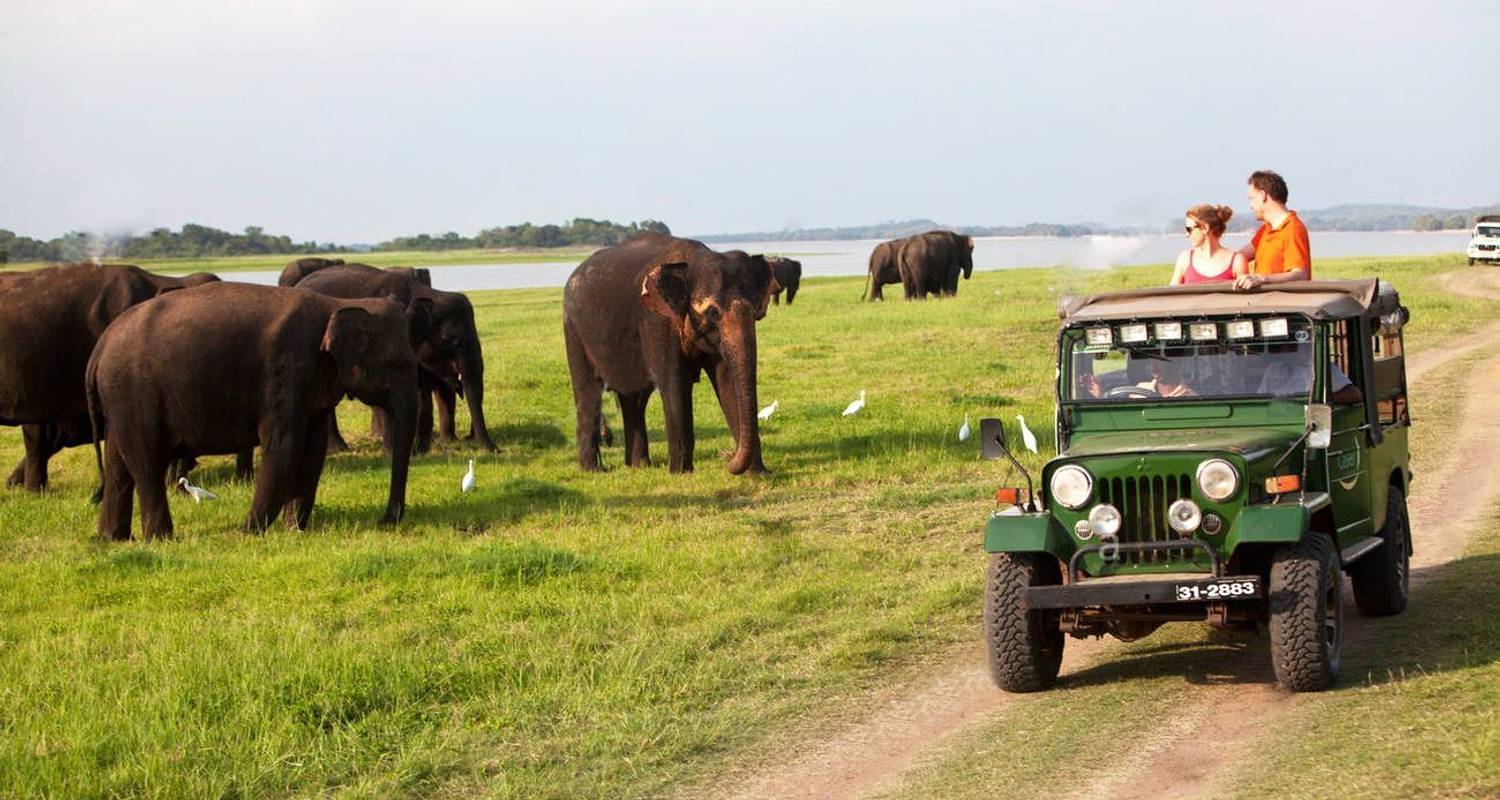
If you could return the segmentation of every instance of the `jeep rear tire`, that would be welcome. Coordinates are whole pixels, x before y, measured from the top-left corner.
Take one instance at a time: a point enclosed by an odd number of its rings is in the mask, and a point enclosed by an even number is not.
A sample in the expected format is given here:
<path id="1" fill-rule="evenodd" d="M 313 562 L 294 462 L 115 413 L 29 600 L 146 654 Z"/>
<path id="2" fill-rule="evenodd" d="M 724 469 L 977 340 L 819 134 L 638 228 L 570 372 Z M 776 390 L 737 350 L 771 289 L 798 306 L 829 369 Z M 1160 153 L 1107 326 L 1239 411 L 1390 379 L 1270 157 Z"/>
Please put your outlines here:
<path id="1" fill-rule="evenodd" d="M 1053 610 L 1031 610 L 1025 607 L 1025 594 L 1028 587 L 1061 584 L 1059 563 L 1049 555 L 1033 553 L 1000 553 L 991 555 L 986 581 L 984 615 L 984 629 L 991 675 L 996 686 L 1008 692 L 1031 692 L 1051 688 L 1057 676 L 1063 654 L 1064 636 L 1059 626 L 1060 612 Z"/>
<path id="2" fill-rule="evenodd" d="M 1468 266 L 1472 266 L 1476 263 L 1474 258 L 1468 258 Z"/>
<path id="3" fill-rule="evenodd" d="M 1343 633 L 1342 574 L 1331 537 L 1320 533 L 1309 533 L 1300 542 L 1282 546 L 1275 555 L 1270 576 L 1269 611 L 1270 652 L 1277 680 L 1291 692 L 1320 691 L 1330 686 L 1338 672 Z"/>
<path id="4" fill-rule="evenodd" d="M 1369 617 L 1387 616 L 1401 613 L 1407 605 L 1409 585 L 1409 562 L 1410 552 L 1409 523 L 1404 495 L 1398 486 L 1389 487 L 1385 521 L 1379 533 L 1382 543 L 1374 552 L 1356 562 L 1350 573 L 1354 598 L 1360 614 Z"/>

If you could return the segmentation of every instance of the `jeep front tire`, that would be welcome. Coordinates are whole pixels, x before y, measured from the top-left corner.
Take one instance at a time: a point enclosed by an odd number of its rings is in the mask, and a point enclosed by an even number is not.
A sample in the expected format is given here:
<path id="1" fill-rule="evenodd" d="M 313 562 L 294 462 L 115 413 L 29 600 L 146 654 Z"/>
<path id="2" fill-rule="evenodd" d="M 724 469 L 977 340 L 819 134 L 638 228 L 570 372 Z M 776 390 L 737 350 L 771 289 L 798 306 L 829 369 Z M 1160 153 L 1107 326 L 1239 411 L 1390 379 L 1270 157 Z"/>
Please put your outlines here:
<path id="1" fill-rule="evenodd" d="M 1373 617 L 1394 615 L 1403 611 L 1407 604 L 1409 585 L 1409 561 L 1410 553 L 1409 522 L 1404 495 L 1398 486 L 1390 486 L 1388 492 L 1385 521 L 1379 533 L 1382 543 L 1374 552 L 1356 562 L 1350 572 L 1353 593 L 1360 615 Z"/>
<path id="2" fill-rule="evenodd" d="M 1031 610 L 1026 607 L 1025 596 L 1027 587 L 1061 584 L 1059 563 L 1049 555 L 1033 553 L 1000 553 L 991 555 L 985 587 L 984 630 L 992 679 L 999 688 L 1009 692 L 1031 692 L 1051 688 L 1057 676 L 1063 654 L 1064 637 L 1059 625 L 1060 613 L 1054 610 Z"/>
<path id="3" fill-rule="evenodd" d="M 1320 691 L 1330 686 L 1338 672 L 1343 633 L 1342 574 L 1331 537 L 1320 533 L 1308 533 L 1300 542 L 1282 546 L 1275 555 L 1270 574 L 1269 612 L 1270 651 L 1277 680 L 1291 692 Z"/>

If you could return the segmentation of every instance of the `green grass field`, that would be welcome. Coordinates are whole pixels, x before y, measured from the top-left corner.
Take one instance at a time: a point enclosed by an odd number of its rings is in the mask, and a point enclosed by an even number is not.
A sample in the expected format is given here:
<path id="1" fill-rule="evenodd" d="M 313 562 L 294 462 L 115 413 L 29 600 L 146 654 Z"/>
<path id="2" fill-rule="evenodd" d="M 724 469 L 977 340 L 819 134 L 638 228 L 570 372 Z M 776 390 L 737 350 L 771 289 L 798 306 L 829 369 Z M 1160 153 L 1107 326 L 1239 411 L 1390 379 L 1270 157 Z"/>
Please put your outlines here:
<path id="1" fill-rule="evenodd" d="M 502 450 L 477 458 L 478 490 L 458 493 L 469 449 L 450 444 L 412 463 L 408 519 L 396 530 L 376 529 L 388 473 L 359 408 L 345 403 L 341 421 L 357 450 L 329 458 L 310 532 L 239 533 L 252 489 L 230 481 L 232 459 L 209 458 L 194 479 L 223 498 L 200 506 L 174 494 L 175 540 L 121 545 L 95 539 L 92 452 L 77 448 L 54 459 L 50 494 L 0 493 L 0 796 L 338 796 L 641 797 L 669 793 L 766 749 L 778 733 L 837 711 L 841 702 L 934 654 L 977 639 L 983 557 L 979 534 L 994 487 L 1014 478 L 955 437 L 963 417 L 1026 415 L 1048 453 L 1057 296 L 1161 281 L 1165 266 L 1098 271 L 1014 270 L 976 273 L 953 301 L 859 304 L 860 278 L 807 279 L 795 307 L 774 307 L 760 326 L 760 399 L 781 409 L 763 429 L 769 477 L 730 477 L 720 456 L 733 444 L 704 380 L 697 389 L 698 472 L 668 474 L 659 401 L 648 414 L 654 468 L 624 470 L 619 447 L 606 451 L 606 474 L 577 471 L 571 398 L 561 338 L 560 289 L 473 293 L 487 358 L 487 411 Z M 1328 278 L 1378 274 L 1395 282 L 1413 313 L 1408 348 L 1432 347 L 1494 314 L 1487 303 L 1442 294 L 1435 277 L 1463 262 L 1462 258 L 1321 261 Z M 1129 726 L 1131 694 L 1183 681 L 1142 669 L 1112 676 L 1098 721 Z M 1084 736 L 1041 714 L 1024 722 L 1040 733 L 1036 754 Z M 9 468 L 21 454 L 18 431 L 0 428 L 0 452 Z M 845 420 L 838 413 L 863 388 L 869 392 L 865 413 Z"/>
<path id="2" fill-rule="evenodd" d="M 307 254 L 311 256 L 335 258 L 382 267 L 397 266 L 439 266 L 481 264 L 508 264 L 550 262 L 579 262 L 596 248 L 564 248 L 511 251 L 472 249 L 441 251 L 384 251 Z M 227 273 L 251 271 L 280 271 L 288 262 L 304 256 L 281 254 L 268 255 L 153 259 L 106 259 L 111 263 L 132 263 L 156 272 L 183 273 L 200 271 Z M 0 269 L 25 270 L 49 266 L 41 261 L 0 265 Z"/>

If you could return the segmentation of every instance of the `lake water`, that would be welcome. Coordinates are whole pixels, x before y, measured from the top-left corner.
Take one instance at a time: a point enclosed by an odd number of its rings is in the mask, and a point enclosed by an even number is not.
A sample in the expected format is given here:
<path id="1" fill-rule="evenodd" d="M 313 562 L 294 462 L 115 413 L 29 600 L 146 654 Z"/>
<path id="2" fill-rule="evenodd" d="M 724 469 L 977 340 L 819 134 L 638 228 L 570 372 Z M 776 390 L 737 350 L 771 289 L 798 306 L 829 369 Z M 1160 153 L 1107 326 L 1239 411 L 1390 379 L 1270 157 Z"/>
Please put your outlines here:
<path id="1" fill-rule="evenodd" d="M 1172 262 L 1186 243 L 1185 235 L 1161 236 L 1019 237 L 977 237 L 974 256 L 975 270 L 1059 266 L 1099 269 L 1120 265 L 1163 264 Z M 1469 232 L 1315 232 L 1310 236 L 1314 258 L 1354 256 L 1409 256 L 1463 252 L 1469 240 Z M 459 291 L 561 286 L 577 266 L 575 262 L 432 266 L 432 277 L 436 288 Z M 842 276 L 866 274 L 869 255 L 880 240 L 851 240 L 847 241 L 819 241 L 718 243 L 711 246 L 718 251 L 740 249 L 750 253 L 785 254 L 802 262 L 805 276 Z M 228 273 L 231 280 L 274 285 L 280 272 Z M 1248 234 L 1225 236 L 1226 245 L 1237 248 L 1248 241 Z"/>

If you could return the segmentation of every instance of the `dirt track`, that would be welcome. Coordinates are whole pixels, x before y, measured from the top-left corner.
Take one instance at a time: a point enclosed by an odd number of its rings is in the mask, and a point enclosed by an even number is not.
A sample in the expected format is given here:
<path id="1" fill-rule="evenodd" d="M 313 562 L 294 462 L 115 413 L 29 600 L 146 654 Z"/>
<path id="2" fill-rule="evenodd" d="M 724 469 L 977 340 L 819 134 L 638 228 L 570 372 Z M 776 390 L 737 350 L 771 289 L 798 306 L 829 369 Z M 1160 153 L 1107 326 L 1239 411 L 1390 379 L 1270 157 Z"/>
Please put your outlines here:
<path id="1" fill-rule="evenodd" d="M 751 774 L 731 777 L 720 796 L 736 798 L 859 798 L 893 787 L 913 764 L 938 752 L 951 737 L 1019 699 L 996 690 L 990 682 L 982 654 L 974 652 L 870 701 L 875 710 L 825 737 L 786 746 L 785 757 Z M 1159 739 L 1152 750 L 1119 769 L 1103 775 L 1075 796 L 1094 798 L 1182 798 L 1214 796 L 1216 780 L 1228 754 L 1242 748 L 1298 698 L 1274 687 L 1267 658 L 1265 672 L 1245 682 L 1205 686 L 1197 702 L 1163 723 L 1170 734 Z M 1420 593 L 1423 571 L 1462 555 L 1473 520 L 1500 492 L 1500 391 L 1470 391 L 1462 417 L 1467 435 L 1461 448 L 1446 454 L 1438 469 L 1415 478 L 1410 506 L 1414 538 L 1413 593 Z M 1408 364 L 1408 378 L 1419 410 L 1422 377 L 1500 338 L 1500 321 L 1475 331 L 1454 345 L 1413 355 Z M 1456 294 L 1500 300 L 1500 271 L 1461 271 L 1445 276 L 1444 286 Z M 1062 671 L 1065 676 L 1110 647 L 1108 640 L 1069 640 Z M 1475 368 L 1468 386 L 1500 389 L 1500 356 L 1491 357 Z M 1444 491 L 1460 472 L 1484 483 L 1456 497 Z M 1346 651 L 1360 639 L 1363 623 L 1349 602 Z"/>

